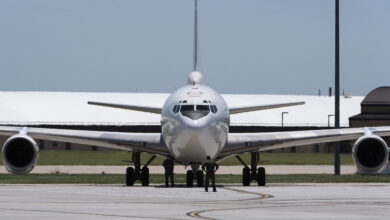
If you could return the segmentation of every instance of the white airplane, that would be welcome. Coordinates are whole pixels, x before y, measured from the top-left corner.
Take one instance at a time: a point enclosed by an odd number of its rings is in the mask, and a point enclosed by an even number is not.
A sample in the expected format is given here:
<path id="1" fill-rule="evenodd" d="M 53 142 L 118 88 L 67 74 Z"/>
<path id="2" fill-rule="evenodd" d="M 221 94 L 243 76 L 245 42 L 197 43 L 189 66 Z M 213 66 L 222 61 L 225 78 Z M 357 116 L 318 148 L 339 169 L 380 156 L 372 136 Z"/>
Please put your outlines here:
<path id="1" fill-rule="evenodd" d="M 214 90 L 203 84 L 203 75 L 196 70 L 197 62 L 197 50 L 196 46 L 197 38 L 197 25 L 195 25 L 195 42 L 194 71 L 189 75 L 187 85 L 179 89 L 170 96 L 162 107 L 157 107 L 121 104 L 90 101 L 88 104 L 161 114 L 161 133 L 139 133 L 94 131 L 63 129 L 8 127 L 0 125 L 0 135 L 10 136 L 4 144 L 2 150 L 4 165 L 9 172 L 17 174 L 29 173 L 35 166 L 38 159 L 39 149 L 34 139 L 76 143 L 123 150 L 133 152 L 134 167 L 128 167 L 126 171 L 126 185 L 133 185 L 135 180 L 140 180 L 145 187 L 149 184 L 149 171 L 148 166 L 157 154 L 164 157 L 173 156 L 177 163 L 192 167 L 187 172 L 187 186 L 192 187 L 195 178 L 198 186 L 203 186 L 203 172 L 199 170 L 199 166 L 206 160 L 206 156 L 210 156 L 213 160 L 218 161 L 230 156 L 235 156 L 244 165 L 243 172 L 243 185 L 247 186 L 252 181 L 256 181 L 261 186 L 265 186 L 265 169 L 257 166 L 259 159 L 258 152 L 275 149 L 319 143 L 358 139 L 353 146 L 353 158 L 358 169 L 361 173 L 376 174 L 382 171 L 388 163 L 390 151 L 386 143 L 380 136 L 390 136 L 390 127 L 354 128 L 284 132 L 250 133 L 229 133 L 230 114 L 242 113 L 304 104 L 304 102 L 278 103 L 277 104 L 236 107 L 229 107 L 221 96 Z M 154 155 L 141 169 L 140 152 L 144 152 Z M 250 169 L 239 156 L 239 155 L 248 152 L 252 153 Z M 197 21 L 197 1 L 195 0 L 195 21 Z"/>

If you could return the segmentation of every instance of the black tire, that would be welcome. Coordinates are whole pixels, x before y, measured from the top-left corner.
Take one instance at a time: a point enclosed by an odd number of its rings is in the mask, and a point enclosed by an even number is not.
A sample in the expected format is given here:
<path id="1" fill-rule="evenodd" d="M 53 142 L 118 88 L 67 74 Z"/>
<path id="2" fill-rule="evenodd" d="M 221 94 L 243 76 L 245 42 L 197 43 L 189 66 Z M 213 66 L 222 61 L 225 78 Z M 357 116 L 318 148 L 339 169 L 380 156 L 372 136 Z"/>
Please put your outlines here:
<path id="1" fill-rule="evenodd" d="M 130 167 L 129 166 L 126 170 L 126 185 L 129 186 L 133 186 L 134 184 L 134 168 Z"/>
<path id="2" fill-rule="evenodd" d="M 249 167 L 244 167 L 243 170 L 243 174 L 242 178 L 243 186 L 248 186 L 250 185 L 251 177 L 250 171 Z"/>
<path id="3" fill-rule="evenodd" d="M 193 187 L 193 183 L 194 177 L 193 172 L 190 170 L 188 170 L 186 176 L 186 186 L 189 187 Z"/>
<path id="4" fill-rule="evenodd" d="M 259 169 L 258 167 L 258 176 L 257 174 L 258 180 L 258 186 L 265 186 L 266 184 L 266 178 L 265 169 L 264 167 L 260 167 Z"/>
<path id="5" fill-rule="evenodd" d="M 141 170 L 141 182 L 142 186 L 149 186 L 149 171 L 148 167 L 143 167 Z"/>
<path id="6" fill-rule="evenodd" d="M 203 187 L 204 185 L 204 175 L 203 171 L 198 171 L 197 174 L 197 186 L 199 187 Z"/>

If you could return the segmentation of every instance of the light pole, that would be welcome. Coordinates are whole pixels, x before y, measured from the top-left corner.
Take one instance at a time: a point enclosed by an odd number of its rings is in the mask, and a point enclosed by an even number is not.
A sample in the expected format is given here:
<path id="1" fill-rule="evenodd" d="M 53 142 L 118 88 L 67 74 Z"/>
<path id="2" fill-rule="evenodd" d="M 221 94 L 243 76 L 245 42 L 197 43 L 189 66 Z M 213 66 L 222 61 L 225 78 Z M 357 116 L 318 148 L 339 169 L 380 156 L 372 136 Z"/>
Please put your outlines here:
<path id="1" fill-rule="evenodd" d="M 336 115 L 330 114 L 328 116 L 328 128 L 330 128 L 330 117 L 334 117 Z"/>
<path id="2" fill-rule="evenodd" d="M 283 128 L 284 125 L 284 114 L 288 114 L 288 112 L 282 112 L 282 119 L 281 124 Z"/>
<path id="3" fill-rule="evenodd" d="M 340 81 L 339 77 L 340 73 L 340 61 L 339 50 L 340 46 L 339 37 L 339 0 L 335 0 L 335 127 L 336 129 L 340 127 Z M 336 141 L 338 142 L 335 142 L 335 152 L 334 165 L 334 169 L 335 175 L 340 175 L 340 142 Z"/>

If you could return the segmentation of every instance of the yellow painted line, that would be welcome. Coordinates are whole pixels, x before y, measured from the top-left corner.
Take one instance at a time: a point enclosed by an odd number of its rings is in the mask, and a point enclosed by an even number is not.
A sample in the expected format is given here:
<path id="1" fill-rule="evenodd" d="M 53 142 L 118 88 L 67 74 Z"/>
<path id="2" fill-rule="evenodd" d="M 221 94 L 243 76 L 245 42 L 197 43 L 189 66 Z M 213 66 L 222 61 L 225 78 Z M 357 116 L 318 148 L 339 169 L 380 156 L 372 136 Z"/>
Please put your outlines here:
<path id="1" fill-rule="evenodd" d="M 251 194 L 260 196 L 260 197 L 252 199 L 242 199 L 245 200 L 256 200 L 265 199 L 272 198 L 273 196 L 268 194 L 253 192 L 243 190 L 232 188 L 225 188 L 225 189 L 238 192 L 241 193 L 247 194 Z"/>
<path id="2" fill-rule="evenodd" d="M 216 220 L 215 218 L 211 218 L 200 216 L 200 213 L 213 211 L 215 210 L 198 210 L 200 211 L 195 211 L 187 213 L 187 217 L 188 216 L 201 219 L 210 220 Z"/>
<path id="3" fill-rule="evenodd" d="M 212 218 L 204 217 L 200 215 L 201 213 L 217 211 L 238 210 L 233 208 L 230 208 L 226 209 L 217 209 L 203 210 L 199 210 L 186 213 L 188 214 L 186 215 L 194 218 L 210 220 L 217 220 L 216 218 Z M 256 200 L 264 199 L 273 198 L 273 196 L 268 194 L 252 192 L 238 189 L 232 188 L 223 188 L 225 189 L 233 191 L 240 193 L 257 195 L 261 197 L 249 199 L 235 200 L 234 201 Z M 245 208 L 239 208 L 242 209 L 247 209 Z"/>

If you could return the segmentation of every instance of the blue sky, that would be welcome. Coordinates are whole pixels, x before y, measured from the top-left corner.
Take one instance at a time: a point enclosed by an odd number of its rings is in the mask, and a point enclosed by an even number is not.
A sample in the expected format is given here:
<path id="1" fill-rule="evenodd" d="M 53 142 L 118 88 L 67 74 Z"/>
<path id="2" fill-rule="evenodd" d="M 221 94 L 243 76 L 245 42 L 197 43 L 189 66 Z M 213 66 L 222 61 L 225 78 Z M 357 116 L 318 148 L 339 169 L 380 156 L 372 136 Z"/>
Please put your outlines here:
<path id="1" fill-rule="evenodd" d="M 0 5 L 0 90 L 123 92 L 170 92 L 184 84 L 192 67 L 193 29 L 193 0 L 55 0 L 1 0 Z M 205 83 L 222 93 L 275 94 L 317 94 L 319 88 L 324 92 L 334 84 L 334 0 L 199 0 L 200 68 L 205 78 Z M 354 95 L 364 95 L 376 87 L 390 84 L 390 0 L 340 0 L 341 21 L 341 87 Z"/>

